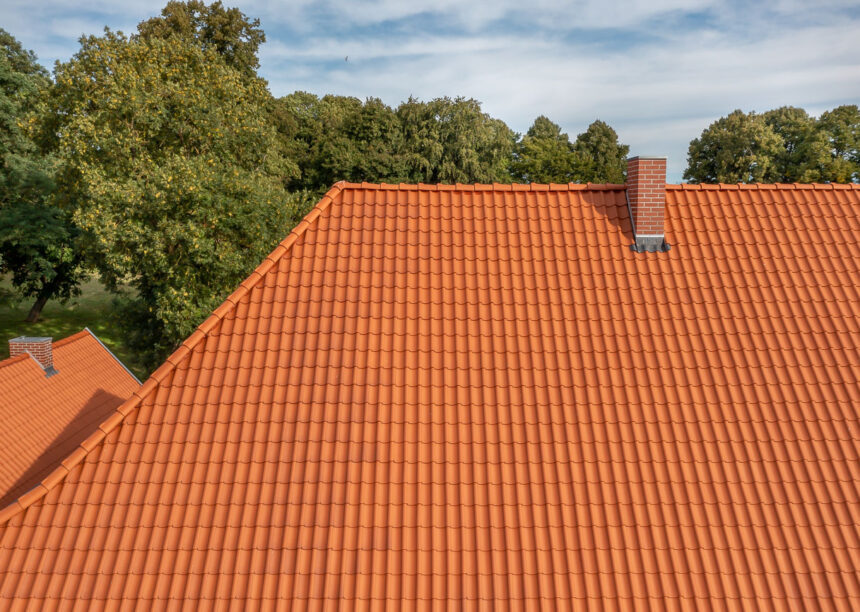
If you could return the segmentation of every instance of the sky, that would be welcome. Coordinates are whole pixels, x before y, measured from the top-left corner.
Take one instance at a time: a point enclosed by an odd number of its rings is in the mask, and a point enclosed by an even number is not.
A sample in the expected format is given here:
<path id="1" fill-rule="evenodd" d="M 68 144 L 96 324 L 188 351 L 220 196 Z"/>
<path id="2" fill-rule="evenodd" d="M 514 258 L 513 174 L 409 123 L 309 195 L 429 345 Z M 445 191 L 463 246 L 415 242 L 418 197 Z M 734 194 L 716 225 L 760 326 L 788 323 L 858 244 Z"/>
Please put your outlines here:
<path id="1" fill-rule="evenodd" d="M 578 0 L 565 2 L 545 0 L 369 0 L 225 0 L 224 5 L 238 7 L 249 17 L 258 18 L 268 40 L 260 50 L 261 72 L 276 97 L 298 90 L 381 99 L 394 107 L 410 96 L 425 100 L 443 96 L 464 96 L 480 100 L 483 110 L 522 134 L 540 114 L 558 123 L 573 139 L 597 118 L 610 124 L 634 155 L 666 155 L 670 182 L 681 182 L 689 142 L 712 122 L 736 109 L 760 112 L 786 105 L 798 106 L 815 115 L 842 104 L 860 104 L 860 0 L 773 0 L 766 2 L 723 0 Z M 0 7 L 0 26 L 14 35 L 50 69 L 56 60 L 67 61 L 77 50 L 80 35 L 102 33 L 104 26 L 130 33 L 140 21 L 158 14 L 167 0 L 5 0 Z"/>

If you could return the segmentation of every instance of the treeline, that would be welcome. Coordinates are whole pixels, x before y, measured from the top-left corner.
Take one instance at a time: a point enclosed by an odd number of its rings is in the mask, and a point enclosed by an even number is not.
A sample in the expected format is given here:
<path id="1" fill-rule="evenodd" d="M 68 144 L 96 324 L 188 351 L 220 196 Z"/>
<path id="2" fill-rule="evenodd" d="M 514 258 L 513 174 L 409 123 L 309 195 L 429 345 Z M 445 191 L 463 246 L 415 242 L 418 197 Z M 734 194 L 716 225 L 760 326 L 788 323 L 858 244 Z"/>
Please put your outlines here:
<path id="1" fill-rule="evenodd" d="M 737 110 L 713 123 L 696 139 L 690 143 L 687 168 L 683 177 L 691 182 L 714 183 L 765 183 L 860 182 L 860 110 L 857 105 L 844 105 L 823 113 L 817 120 L 801 108 L 783 107 L 760 114 Z"/>
<path id="2" fill-rule="evenodd" d="M 410 99 L 393 108 L 378 100 L 297 92 L 276 100 L 258 74 L 258 48 L 266 39 L 259 22 L 230 7 L 193 0 L 168 3 L 159 16 L 142 22 L 131 36 L 111 31 L 81 38 L 79 52 L 54 68 L 53 77 L 10 35 L 0 29 L 0 274 L 9 274 L 20 295 L 34 299 L 29 319 L 36 320 L 47 299 L 70 299 L 87 275 L 95 273 L 116 295 L 116 314 L 129 346 L 146 365 L 156 365 L 206 317 L 336 181 L 455 183 L 490 182 L 623 182 L 628 148 L 608 124 L 596 120 L 573 140 L 548 118 L 540 116 L 522 137 L 482 110 L 479 102 L 466 98 Z M 801 180 L 857 180 L 857 106 L 841 107 L 815 121 L 799 109 L 781 109 L 762 115 L 735 113 L 715 123 L 690 145 L 690 181 Z"/>
<path id="3" fill-rule="evenodd" d="M 328 95 L 321 98 L 305 92 L 297 92 L 274 101 L 281 132 L 289 149 L 289 157 L 297 163 L 298 171 L 287 183 L 288 189 L 320 193 L 339 180 L 400 183 L 547 182 L 622 182 L 628 147 L 619 143 L 617 135 L 605 122 L 597 120 L 572 143 L 559 126 L 542 116 L 538 117 L 525 136 L 519 137 L 500 120 L 483 113 L 477 100 L 441 98 L 426 102 L 410 99 L 393 109 L 377 99 L 360 100 L 350 97 Z"/>

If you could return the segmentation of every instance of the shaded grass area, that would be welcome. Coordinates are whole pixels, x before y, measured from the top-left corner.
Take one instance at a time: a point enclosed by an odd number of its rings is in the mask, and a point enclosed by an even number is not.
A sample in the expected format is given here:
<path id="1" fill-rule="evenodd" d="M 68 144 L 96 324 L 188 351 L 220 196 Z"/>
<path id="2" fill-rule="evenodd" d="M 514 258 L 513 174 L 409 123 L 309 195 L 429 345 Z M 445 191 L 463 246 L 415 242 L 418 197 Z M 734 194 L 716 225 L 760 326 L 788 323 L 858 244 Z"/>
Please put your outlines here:
<path id="1" fill-rule="evenodd" d="M 0 360 L 9 357 L 8 340 L 18 336 L 49 336 L 59 340 L 78 332 L 87 327 L 140 379 L 144 381 L 146 370 L 138 362 L 122 341 L 118 328 L 112 317 L 113 309 L 113 294 L 107 291 L 98 280 L 92 279 L 81 285 L 82 294 L 63 305 L 56 301 L 48 301 L 42 313 L 41 320 L 36 323 L 26 323 L 25 319 L 33 302 L 29 299 L 18 301 L 4 299 L 0 304 Z M 8 278 L 0 278 L 0 293 L 7 295 L 11 288 Z"/>

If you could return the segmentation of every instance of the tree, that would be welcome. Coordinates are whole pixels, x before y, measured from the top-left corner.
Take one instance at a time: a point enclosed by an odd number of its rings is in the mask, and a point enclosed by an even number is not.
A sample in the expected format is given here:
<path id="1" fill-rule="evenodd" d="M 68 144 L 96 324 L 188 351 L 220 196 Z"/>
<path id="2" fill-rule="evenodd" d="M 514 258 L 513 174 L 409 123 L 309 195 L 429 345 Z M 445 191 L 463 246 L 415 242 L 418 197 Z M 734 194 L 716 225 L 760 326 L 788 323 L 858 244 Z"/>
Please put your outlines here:
<path id="1" fill-rule="evenodd" d="M 516 138 L 514 133 L 501 121 L 482 112 L 479 102 L 472 99 L 443 97 L 425 103 L 412 98 L 400 105 L 396 112 L 402 126 L 404 142 L 404 160 L 407 178 L 411 182 L 437 183 L 510 182 L 509 164 Z"/>
<path id="2" fill-rule="evenodd" d="M 257 54 L 259 47 L 266 39 L 258 19 L 249 20 L 238 8 L 224 8 L 220 0 L 209 5 L 199 0 L 178 1 L 170 0 L 161 12 L 161 16 L 152 18 L 138 24 L 138 36 L 145 41 L 154 38 L 166 39 L 172 36 L 182 37 L 198 45 L 204 50 L 213 49 L 221 56 L 228 65 L 251 77 L 256 76 L 256 71 L 259 67 L 259 60 Z"/>
<path id="3" fill-rule="evenodd" d="M 817 127 L 815 119 L 809 116 L 803 109 L 792 107 L 782 107 L 761 114 L 764 121 L 782 140 L 783 149 L 774 156 L 770 173 L 768 178 L 776 182 L 813 182 L 821 180 L 830 161 L 830 155 L 826 138 Z"/>
<path id="4" fill-rule="evenodd" d="M 82 258 L 77 248 L 78 230 L 62 210 L 43 204 L 26 204 L 0 208 L 0 250 L 3 268 L 12 273 L 12 284 L 25 296 L 34 297 L 35 301 L 26 318 L 27 322 L 37 322 L 49 298 L 64 301 L 79 293 L 78 285 L 85 276 Z"/>
<path id="5" fill-rule="evenodd" d="M 300 176 L 289 182 L 290 189 L 304 189 L 316 193 L 324 191 L 339 180 L 381 182 L 398 182 L 404 180 L 403 141 L 399 120 L 392 109 L 377 99 L 371 98 L 362 103 L 358 98 L 328 95 L 322 98 L 303 92 L 296 92 L 277 100 L 278 116 L 291 116 L 291 128 L 283 131 L 285 144 L 298 161 Z"/>
<path id="6" fill-rule="evenodd" d="M 303 189 L 318 193 L 339 180 L 381 182 L 479 182 L 510 181 L 508 167 L 515 136 L 504 123 L 481 112 L 479 102 L 472 100 L 442 98 L 425 103 L 410 98 L 395 111 L 377 99 L 371 98 L 363 102 L 355 98 L 339 96 L 318 97 L 304 92 L 296 92 L 279 100 L 276 113 L 285 145 L 299 161 L 300 177 L 289 182 L 290 189 Z"/>
<path id="7" fill-rule="evenodd" d="M 131 286 L 137 294 L 125 300 L 123 311 L 130 345 L 149 364 L 156 363 L 206 317 L 286 233 L 290 222 L 283 181 L 295 168 L 286 160 L 267 111 L 270 98 L 264 83 L 229 66 L 214 49 L 203 49 L 183 39 L 131 39 L 106 30 L 104 36 L 81 38 L 81 49 L 69 62 L 58 65 L 41 132 L 43 140 L 57 151 L 59 162 L 57 200 L 84 232 L 82 245 L 110 289 Z"/>
<path id="8" fill-rule="evenodd" d="M 511 165 L 511 173 L 514 180 L 526 182 L 545 183 L 567 183 L 575 180 L 578 167 L 578 158 L 567 134 L 562 132 L 560 126 L 554 123 L 544 116 L 538 116 L 524 137 L 516 144 Z"/>
<path id="9" fill-rule="evenodd" d="M 23 198 L 22 189 L 28 191 L 26 200 L 34 196 L 28 190 L 34 186 L 31 180 L 33 171 L 39 166 L 40 156 L 26 130 L 24 124 L 31 108 L 38 104 L 41 94 L 50 83 L 47 72 L 37 62 L 34 54 L 23 49 L 19 42 L 7 32 L 0 27 L 0 162 L 2 166 L 0 177 L 0 203 L 7 205 Z"/>
<path id="10" fill-rule="evenodd" d="M 683 176 L 692 182 L 717 183 L 746 183 L 771 181 L 776 171 L 775 161 L 785 150 L 782 138 L 767 124 L 763 116 L 738 110 L 716 121 L 703 131 L 700 137 L 690 143 L 688 154 L 688 166 Z"/>
<path id="11" fill-rule="evenodd" d="M 827 142 L 831 158 L 830 163 L 827 169 L 825 179 L 836 182 L 860 182 L 860 110 L 857 105 L 843 105 L 822 114 L 818 122 L 819 130 Z"/>
<path id="12" fill-rule="evenodd" d="M 626 160 L 629 153 L 629 146 L 619 143 L 617 134 L 609 125 L 602 121 L 596 119 L 583 134 L 578 135 L 573 147 L 577 158 L 578 167 L 575 174 L 575 181 L 580 182 L 607 183 L 619 184 L 624 183 L 626 174 Z"/>
<path id="13" fill-rule="evenodd" d="M 50 83 L 47 71 L 38 64 L 32 52 L 24 50 L 18 41 L 4 30 L 0 29 L 0 273 L 11 273 L 12 284 L 20 295 L 36 299 L 26 318 L 29 323 L 37 321 L 47 301 L 53 298 L 65 300 L 76 294 L 78 285 L 84 275 L 81 258 L 75 244 L 79 232 L 66 214 L 48 204 L 47 199 L 53 190 L 52 163 L 49 157 L 42 154 L 31 139 L 28 128 L 43 95 Z"/>

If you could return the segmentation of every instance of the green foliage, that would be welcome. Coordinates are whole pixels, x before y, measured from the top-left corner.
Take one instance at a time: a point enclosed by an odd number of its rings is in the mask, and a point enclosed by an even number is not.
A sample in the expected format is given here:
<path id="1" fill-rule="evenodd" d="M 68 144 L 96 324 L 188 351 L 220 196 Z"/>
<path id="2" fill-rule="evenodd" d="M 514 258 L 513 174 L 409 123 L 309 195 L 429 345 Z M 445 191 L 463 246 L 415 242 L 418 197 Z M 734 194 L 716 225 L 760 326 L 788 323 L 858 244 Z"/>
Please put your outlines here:
<path id="1" fill-rule="evenodd" d="M 49 76 L 47 70 L 38 63 L 36 55 L 32 51 L 24 49 L 20 42 L 4 29 L 0 27 L 0 54 L 8 64 L 9 68 L 12 73 L 29 77 L 38 77 L 43 83 L 47 83 Z"/>
<path id="2" fill-rule="evenodd" d="M 396 112 L 400 119 L 403 131 L 407 180 L 411 182 L 440 183 L 474 183 L 510 182 L 509 166 L 516 135 L 500 120 L 492 118 L 481 111 L 480 103 L 473 99 L 443 97 L 425 103 L 411 98 L 399 106 Z"/>
<path id="3" fill-rule="evenodd" d="M 819 129 L 826 139 L 831 156 L 831 162 L 828 168 L 828 175 L 824 179 L 839 182 L 860 182 L 860 108 L 856 105 L 844 105 L 827 112 L 823 113 L 818 123 Z"/>
<path id="4" fill-rule="evenodd" d="M 86 253 L 111 289 L 126 284 L 136 292 L 124 302 L 124 320 L 135 325 L 129 341 L 149 364 L 157 361 L 195 328 L 287 233 L 290 220 L 282 181 L 295 170 L 285 157 L 268 114 L 270 99 L 264 83 L 229 67 L 213 49 L 203 49 L 182 39 L 130 39 L 107 30 L 103 37 L 83 37 L 80 51 L 68 62 L 56 68 L 56 85 L 47 100 L 47 113 L 41 132 L 43 141 L 56 149 L 60 162 L 56 199 L 82 230 Z"/>
<path id="5" fill-rule="evenodd" d="M 36 303 L 28 317 L 29 321 L 36 321 L 48 299 L 59 299 L 64 302 L 78 293 L 78 285 L 85 277 L 82 261 L 77 245 L 79 231 L 69 220 L 66 213 L 56 208 L 42 204 L 16 203 L 0 208 L 0 252 L 3 270 L 12 273 L 12 283 L 20 294 L 36 298 Z"/>
<path id="6" fill-rule="evenodd" d="M 735 183 L 770 182 L 775 172 L 775 161 L 784 151 L 782 138 L 767 124 L 763 116 L 737 110 L 713 123 L 697 138 L 690 143 L 688 155 L 688 166 L 683 177 L 695 183 Z"/>
<path id="7" fill-rule="evenodd" d="M 514 180 L 532 183 L 568 183 L 576 180 L 579 166 L 579 157 L 574 153 L 572 144 L 567 134 L 562 132 L 561 127 L 542 115 L 537 117 L 527 133 L 515 146 L 511 166 L 511 174 Z"/>
<path id="8" fill-rule="evenodd" d="M 256 77 L 256 71 L 259 67 L 258 50 L 260 45 L 265 42 L 265 34 L 261 28 L 258 19 L 249 20 L 238 8 L 224 8 L 221 2 L 217 1 L 210 5 L 198 0 L 179 1 L 170 0 L 161 12 L 161 16 L 150 19 L 138 24 L 138 36 L 145 40 L 156 38 L 167 39 L 173 36 L 178 36 L 192 42 L 205 50 L 214 49 L 228 65 L 251 77 Z"/>
<path id="9" fill-rule="evenodd" d="M 39 176 L 41 168 L 39 153 L 27 133 L 26 128 L 31 109 L 39 104 L 42 93 L 49 83 L 46 71 L 36 63 L 36 59 L 32 52 L 23 50 L 19 42 L 0 27 L 0 162 L 2 170 L 0 174 L 0 206 L 20 199 L 24 193 L 28 200 L 37 197 L 44 182 Z"/>
<path id="10" fill-rule="evenodd" d="M 281 131 L 288 151 L 299 162 L 300 176 L 290 182 L 290 187 L 320 193 L 339 180 L 385 182 L 400 182 L 404 176 L 404 164 L 402 160 L 403 140 L 399 121 L 392 109 L 377 99 L 372 98 L 363 103 L 356 98 L 339 96 L 326 96 L 321 99 L 310 93 L 296 92 L 277 100 L 275 115 L 282 118 L 280 124 L 286 127 Z"/>
<path id="11" fill-rule="evenodd" d="M 765 123 L 781 138 L 783 149 L 774 156 L 772 167 L 768 178 L 777 182 L 811 182 L 820 181 L 825 173 L 830 160 L 830 155 L 825 135 L 817 127 L 815 119 L 809 116 L 803 109 L 792 107 L 782 107 L 762 114 Z"/>
<path id="12" fill-rule="evenodd" d="M 596 119 L 583 134 L 578 135 L 573 147 L 578 159 L 579 166 L 576 177 L 578 182 L 608 183 L 619 184 L 624 183 L 626 174 L 626 162 L 629 152 L 629 146 L 619 143 L 617 134 L 609 125 L 602 121 Z"/>
<path id="13" fill-rule="evenodd" d="M 327 96 L 321 98 L 305 92 L 296 92 L 278 100 L 274 114 L 285 149 L 299 162 L 300 176 L 289 182 L 290 189 L 303 189 L 319 194 L 337 181 L 466 183 L 479 182 L 511 181 L 507 168 L 516 136 L 504 123 L 481 112 L 480 104 L 474 100 L 441 98 L 427 102 L 410 99 L 395 110 L 373 97 L 363 102 L 353 97 Z"/>
<path id="14" fill-rule="evenodd" d="M 38 65 L 32 52 L 25 51 L 11 35 L 0 28 L 0 273 L 11 273 L 12 283 L 20 295 L 37 299 L 28 319 L 36 320 L 48 299 L 57 298 L 64 300 L 74 295 L 83 274 L 80 257 L 74 243 L 79 233 L 66 214 L 46 204 L 46 200 L 53 190 L 52 165 L 50 160 L 42 155 L 30 138 L 28 128 L 41 104 L 42 97 L 49 84 L 46 71 Z"/>
<path id="15" fill-rule="evenodd" d="M 696 139 L 690 143 L 687 169 L 683 177 L 694 182 L 845 182 L 860 181 L 860 111 L 856 105 L 845 105 L 826 112 L 817 120 L 800 108 L 782 107 L 759 115 L 753 112 L 747 113 L 737 110 L 713 123 Z"/>

